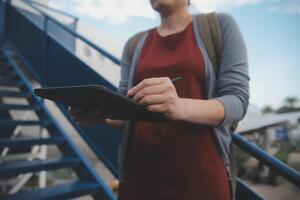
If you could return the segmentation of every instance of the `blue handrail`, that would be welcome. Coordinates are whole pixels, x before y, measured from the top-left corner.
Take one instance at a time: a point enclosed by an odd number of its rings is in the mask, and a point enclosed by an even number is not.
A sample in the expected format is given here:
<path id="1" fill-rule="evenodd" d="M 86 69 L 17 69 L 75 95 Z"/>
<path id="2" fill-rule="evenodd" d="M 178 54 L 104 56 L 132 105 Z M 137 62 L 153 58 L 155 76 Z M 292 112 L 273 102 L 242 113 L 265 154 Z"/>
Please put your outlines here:
<path id="1" fill-rule="evenodd" d="M 99 47 L 89 40 L 80 34 L 74 31 L 60 22 L 49 15 L 40 9 L 28 2 L 23 0 L 24 3 L 37 11 L 44 16 L 49 20 L 50 20 L 57 25 L 75 37 L 79 39 L 90 46 L 91 47 L 104 56 L 108 58 L 114 63 L 118 65 L 121 65 L 121 61 L 116 57 L 111 54 L 105 50 Z"/>
<path id="2" fill-rule="evenodd" d="M 233 142 L 240 148 L 252 156 L 256 158 L 269 167 L 273 169 L 292 183 L 298 187 L 300 187 L 300 173 L 286 165 L 277 159 L 273 157 L 255 145 L 248 141 L 240 135 L 238 134 L 234 134 L 233 137 Z M 89 45 L 97 51 L 115 63 L 119 65 L 120 65 L 120 60 L 101 48 L 97 46 L 87 39 L 74 31 L 70 29 L 58 21 L 32 5 L 31 5 L 26 2 L 24 2 L 36 10 L 41 13 L 53 22 L 74 36 L 78 38 Z"/>
<path id="3" fill-rule="evenodd" d="M 39 5 L 37 6 L 42 7 L 48 10 L 64 15 L 68 17 L 73 18 L 74 21 L 78 21 L 79 19 L 75 16 L 63 11 L 53 8 L 46 6 L 43 4 L 30 0 L 23 0 L 29 2 L 30 4 Z"/>
<path id="4" fill-rule="evenodd" d="M 248 141 L 242 136 L 239 134 L 234 134 L 233 136 L 233 140 L 234 144 L 238 146 L 241 149 L 259 160 L 264 164 L 269 167 L 273 169 L 288 180 L 295 185 L 300 188 L 300 173 L 285 164 L 275 157 L 272 156 L 265 151 L 254 144 Z"/>
<path id="5" fill-rule="evenodd" d="M 89 173 L 85 174 L 81 174 L 83 175 L 80 178 L 86 181 L 94 181 L 101 186 L 104 193 L 100 195 L 104 199 L 116 200 L 116 199 L 115 195 L 101 177 L 95 170 L 94 168 L 82 152 L 77 147 L 69 135 L 70 134 L 67 134 L 63 128 L 58 122 L 51 114 L 49 110 L 44 104 L 40 104 L 40 100 L 35 95 L 31 96 L 31 102 L 35 102 L 39 104 L 43 110 L 44 114 L 46 114 L 49 118 L 52 124 L 56 128 L 59 133 L 63 135 L 64 138 L 67 142 L 73 152 L 67 152 L 70 151 L 66 148 L 64 149 L 66 149 L 64 153 L 67 154 L 71 155 L 74 153 L 76 154 L 84 166 L 88 171 Z M 2 49 L 5 57 L 9 63 L 18 75 L 24 84 L 24 87 L 30 91 L 30 93 L 33 93 L 34 89 L 29 81 L 18 67 L 16 63 L 14 61 L 10 54 L 10 49 L 7 45 L 3 45 Z M 100 192 L 100 188 L 99 191 L 97 192 Z"/>

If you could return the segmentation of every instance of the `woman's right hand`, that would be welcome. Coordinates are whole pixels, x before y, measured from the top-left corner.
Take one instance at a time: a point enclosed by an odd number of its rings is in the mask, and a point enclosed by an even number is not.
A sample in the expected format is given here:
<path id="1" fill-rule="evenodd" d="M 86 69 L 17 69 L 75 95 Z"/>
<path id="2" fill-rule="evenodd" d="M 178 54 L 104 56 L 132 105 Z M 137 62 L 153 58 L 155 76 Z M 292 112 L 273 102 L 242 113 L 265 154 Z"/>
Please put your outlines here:
<path id="1" fill-rule="evenodd" d="M 90 126 L 103 125 L 107 125 L 115 127 L 122 128 L 124 124 L 125 121 L 123 120 L 117 120 L 111 119 L 107 117 L 107 114 L 97 110 L 87 110 L 81 107 L 77 107 L 69 106 L 68 109 L 69 112 L 72 117 L 77 121 L 79 125 L 84 126 Z"/>

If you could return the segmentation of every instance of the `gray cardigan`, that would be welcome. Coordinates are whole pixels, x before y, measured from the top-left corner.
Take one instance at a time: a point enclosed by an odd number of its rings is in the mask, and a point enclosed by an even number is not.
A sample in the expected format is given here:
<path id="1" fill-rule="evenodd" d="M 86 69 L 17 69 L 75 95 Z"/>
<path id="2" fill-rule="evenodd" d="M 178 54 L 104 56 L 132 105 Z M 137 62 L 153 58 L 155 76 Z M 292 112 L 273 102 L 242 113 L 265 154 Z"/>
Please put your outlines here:
<path id="1" fill-rule="evenodd" d="M 244 116 L 248 107 L 249 93 L 249 85 L 248 66 L 246 46 L 241 33 L 235 20 L 228 13 L 217 13 L 221 28 L 222 34 L 222 40 L 223 50 L 220 63 L 218 78 L 217 79 L 212 65 L 200 34 L 195 15 L 193 15 L 193 26 L 197 43 L 203 55 L 205 64 L 206 90 L 208 99 L 215 99 L 219 101 L 223 104 L 225 111 L 225 117 L 221 124 L 213 127 L 216 140 L 218 144 L 219 150 L 228 172 L 229 177 L 231 180 L 229 153 L 231 140 L 230 124 L 240 121 Z M 135 69 L 138 60 L 141 52 L 142 47 L 148 34 L 148 31 L 138 43 L 133 55 L 132 62 L 131 64 L 128 57 L 128 43 L 131 38 L 126 42 L 123 51 L 121 65 L 121 79 L 119 83 L 118 91 L 125 95 L 129 89 L 133 86 Z M 118 158 L 119 168 L 119 180 L 123 182 L 124 170 L 124 162 L 126 147 L 127 147 L 128 137 L 132 121 L 125 121 L 121 143 L 119 147 L 119 154 Z"/>

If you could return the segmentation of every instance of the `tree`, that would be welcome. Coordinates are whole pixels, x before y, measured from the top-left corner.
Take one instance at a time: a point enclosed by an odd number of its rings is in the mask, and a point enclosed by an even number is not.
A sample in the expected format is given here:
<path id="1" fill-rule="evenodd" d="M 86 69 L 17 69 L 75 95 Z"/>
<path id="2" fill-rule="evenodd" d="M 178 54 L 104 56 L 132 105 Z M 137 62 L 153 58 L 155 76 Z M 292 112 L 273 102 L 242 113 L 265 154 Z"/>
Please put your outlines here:
<path id="1" fill-rule="evenodd" d="M 273 113 L 274 111 L 274 109 L 270 106 L 266 105 L 268 106 L 265 106 L 262 110 L 262 111 L 264 114 L 269 113 Z"/>
<path id="2" fill-rule="evenodd" d="M 294 96 L 289 96 L 291 97 L 286 97 L 284 100 L 285 106 L 290 108 L 294 108 L 297 102 L 298 104 L 299 100 L 298 98 Z"/>

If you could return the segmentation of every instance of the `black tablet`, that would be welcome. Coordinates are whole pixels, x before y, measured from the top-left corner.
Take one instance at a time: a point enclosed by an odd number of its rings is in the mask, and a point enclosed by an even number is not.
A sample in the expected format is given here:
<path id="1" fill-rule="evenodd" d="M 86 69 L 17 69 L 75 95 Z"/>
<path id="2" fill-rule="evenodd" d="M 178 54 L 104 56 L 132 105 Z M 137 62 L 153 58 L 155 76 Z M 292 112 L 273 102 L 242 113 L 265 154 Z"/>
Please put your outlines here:
<path id="1" fill-rule="evenodd" d="M 35 89 L 34 92 L 37 96 L 61 103 L 67 106 L 78 106 L 90 110 L 98 110 L 104 112 L 108 114 L 109 118 L 116 119 L 128 120 L 147 121 L 168 121 L 167 117 L 161 113 L 147 111 L 144 107 L 139 105 L 133 100 L 123 95 L 104 86 L 100 85 L 82 85 L 80 86 L 73 86 L 53 87 L 49 87 L 45 88 Z"/>

